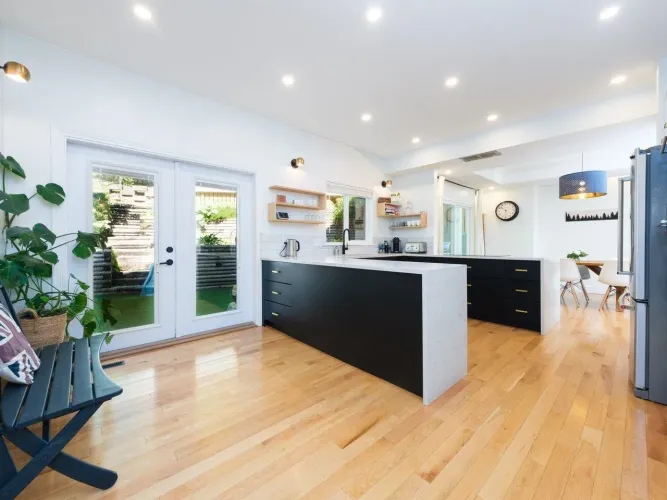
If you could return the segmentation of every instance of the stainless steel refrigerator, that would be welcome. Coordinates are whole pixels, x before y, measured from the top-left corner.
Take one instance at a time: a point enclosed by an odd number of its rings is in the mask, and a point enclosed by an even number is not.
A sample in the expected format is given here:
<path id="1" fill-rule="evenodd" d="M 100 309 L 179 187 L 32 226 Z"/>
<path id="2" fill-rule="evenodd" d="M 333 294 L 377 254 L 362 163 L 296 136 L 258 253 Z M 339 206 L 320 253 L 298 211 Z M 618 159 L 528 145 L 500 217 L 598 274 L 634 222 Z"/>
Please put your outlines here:
<path id="1" fill-rule="evenodd" d="M 646 150 L 636 150 L 632 158 L 632 176 L 619 179 L 619 228 L 618 261 L 620 274 L 630 274 L 629 294 L 631 298 L 630 375 L 638 397 L 667 405 L 667 153 L 661 152 L 664 148 L 657 146 Z M 623 264 L 625 232 L 630 229 L 630 252 L 629 269 Z M 625 227 L 625 184 L 630 183 L 629 192 L 630 228 Z"/>

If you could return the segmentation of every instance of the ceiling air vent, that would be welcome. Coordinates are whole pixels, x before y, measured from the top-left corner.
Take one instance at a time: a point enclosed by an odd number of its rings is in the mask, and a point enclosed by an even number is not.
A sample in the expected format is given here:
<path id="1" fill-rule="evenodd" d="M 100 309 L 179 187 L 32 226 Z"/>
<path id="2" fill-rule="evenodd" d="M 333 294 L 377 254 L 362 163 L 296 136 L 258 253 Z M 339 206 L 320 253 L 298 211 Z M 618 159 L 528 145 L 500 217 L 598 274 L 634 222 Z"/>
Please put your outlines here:
<path id="1" fill-rule="evenodd" d="M 497 150 L 492 151 L 486 152 L 460 158 L 463 162 L 470 162 L 477 161 L 493 157 L 500 156 L 503 154 Z"/>

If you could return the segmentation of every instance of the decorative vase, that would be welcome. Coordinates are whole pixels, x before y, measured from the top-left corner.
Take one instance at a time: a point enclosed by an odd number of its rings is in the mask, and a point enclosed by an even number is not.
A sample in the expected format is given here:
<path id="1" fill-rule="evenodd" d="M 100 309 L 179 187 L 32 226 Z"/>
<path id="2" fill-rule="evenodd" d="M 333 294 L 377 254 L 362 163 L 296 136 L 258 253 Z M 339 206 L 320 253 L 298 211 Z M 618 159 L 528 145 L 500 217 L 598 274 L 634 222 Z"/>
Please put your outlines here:
<path id="1" fill-rule="evenodd" d="M 39 317 L 36 311 L 29 309 L 25 309 L 19 313 L 19 320 L 21 328 L 31 346 L 35 349 L 64 342 L 67 322 L 67 312 L 55 316 Z"/>

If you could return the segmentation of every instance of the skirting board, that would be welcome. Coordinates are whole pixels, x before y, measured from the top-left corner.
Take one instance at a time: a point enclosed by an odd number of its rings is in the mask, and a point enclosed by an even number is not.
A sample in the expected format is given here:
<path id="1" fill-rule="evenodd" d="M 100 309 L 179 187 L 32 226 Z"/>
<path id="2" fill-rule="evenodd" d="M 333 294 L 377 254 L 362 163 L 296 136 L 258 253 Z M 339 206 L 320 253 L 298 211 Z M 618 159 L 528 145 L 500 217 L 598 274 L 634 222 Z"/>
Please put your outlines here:
<path id="1" fill-rule="evenodd" d="M 137 347 L 113 351 L 101 354 L 101 361 L 108 361 L 117 359 L 123 357 L 147 352 L 203 339 L 220 335 L 226 334 L 245 329 L 257 327 L 255 323 L 250 322 L 223 329 L 219 329 L 179 338 L 172 339 L 164 341 L 147 344 Z"/>

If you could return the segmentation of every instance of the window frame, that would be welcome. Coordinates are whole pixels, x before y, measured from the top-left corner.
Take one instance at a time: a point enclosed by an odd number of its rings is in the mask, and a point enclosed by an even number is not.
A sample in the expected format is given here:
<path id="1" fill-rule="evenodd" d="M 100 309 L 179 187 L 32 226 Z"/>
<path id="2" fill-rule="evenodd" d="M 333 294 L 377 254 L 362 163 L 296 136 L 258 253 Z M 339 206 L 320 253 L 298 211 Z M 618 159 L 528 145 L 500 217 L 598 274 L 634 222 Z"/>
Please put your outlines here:
<path id="1" fill-rule="evenodd" d="M 366 223 L 365 238 L 364 240 L 350 240 L 346 243 L 351 246 L 365 246 L 372 245 L 373 240 L 372 221 L 372 212 L 371 208 L 373 204 L 373 198 L 371 197 L 341 193 L 329 192 L 326 193 L 326 199 L 328 200 L 330 196 L 338 196 L 343 197 L 343 230 L 349 229 L 350 221 L 349 214 L 350 198 L 362 198 L 366 200 L 365 209 L 365 219 Z M 342 245 L 344 242 L 332 242 L 326 241 L 326 227 L 325 229 L 325 246 L 335 246 Z"/>

